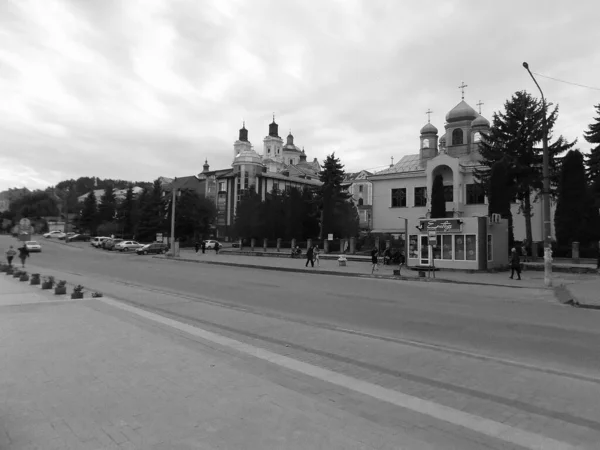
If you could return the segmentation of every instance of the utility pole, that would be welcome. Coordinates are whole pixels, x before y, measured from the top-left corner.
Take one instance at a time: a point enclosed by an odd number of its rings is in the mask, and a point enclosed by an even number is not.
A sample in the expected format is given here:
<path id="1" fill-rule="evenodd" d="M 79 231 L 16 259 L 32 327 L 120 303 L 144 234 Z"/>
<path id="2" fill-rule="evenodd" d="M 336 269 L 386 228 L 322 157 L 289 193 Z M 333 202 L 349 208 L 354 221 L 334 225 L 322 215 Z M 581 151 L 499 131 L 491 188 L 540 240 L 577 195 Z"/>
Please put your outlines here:
<path id="1" fill-rule="evenodd" d="M 548 144 L 547 139 L 548 132 L 547 125 L 546 102 L 543 92 L 537 81 L 530 70 L 527 62 L 523 62 L 523 67 L 527 70 L 540 92 L 542 98 L 543 114 L 543 137 L 542 141 L 543 147 L 543 212 L 544 252 L 544 282 L 546 287 L 552 287 L 552 261 L 551 238 L 550 194 L 549 158 Z"/>
<path id="2" fill-rule="evenodd" d="M 176 202 L 176 197 L 175 178 L 172 183 L 172 207 L 171 230 L 171 253 L 172 257 L 176 257 L 175 244 L 175 224 Z"/>

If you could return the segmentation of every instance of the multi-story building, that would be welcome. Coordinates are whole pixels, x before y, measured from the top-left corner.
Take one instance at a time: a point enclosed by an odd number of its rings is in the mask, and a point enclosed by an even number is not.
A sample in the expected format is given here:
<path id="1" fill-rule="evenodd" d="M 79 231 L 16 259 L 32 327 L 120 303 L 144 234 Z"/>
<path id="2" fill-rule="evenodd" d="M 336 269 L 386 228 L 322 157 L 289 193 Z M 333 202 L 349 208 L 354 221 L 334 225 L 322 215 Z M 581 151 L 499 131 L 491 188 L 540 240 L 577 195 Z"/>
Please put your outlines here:
<path id="1" fill-rule="evenodd" d="M 351 195 L 351 198 L 357 208 L 359 216 L 361 230 L 366 231 L 372 230 L 372 184 L 368 177 L 374 174 L 365 170 L 359 172 L 349 173 L 345 174 L 343 185 L 348 193 Z"/>

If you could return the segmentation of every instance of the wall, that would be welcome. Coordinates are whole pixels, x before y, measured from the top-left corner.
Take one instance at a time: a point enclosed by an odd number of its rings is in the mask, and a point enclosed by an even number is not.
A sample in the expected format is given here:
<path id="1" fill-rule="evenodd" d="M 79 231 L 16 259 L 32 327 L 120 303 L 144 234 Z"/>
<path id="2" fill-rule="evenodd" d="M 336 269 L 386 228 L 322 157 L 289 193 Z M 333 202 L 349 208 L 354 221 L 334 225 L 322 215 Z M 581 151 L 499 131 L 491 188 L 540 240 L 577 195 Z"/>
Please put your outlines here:
<path id="1" fill-rule="evenodd" d="M 392 231 L 404 231 L 404 221 L 398 218 L 399 216 L 404 217 L 415 223 L 419 217 L 425 217 L 427 210 L 427 206 L 419 207 L 414 207 L 414 188 L 426 186 L 426 180 L 423 172 L 416 177 L 415 176 L 398 178 L 396 174 L 394 179 L 389 179 L 377 180 L 372 182 L 373 201 L 372 216 L 372 224 L 373 230 Z M 406 187 L 407 203 L 407 207 L 391 207 L 391 189 Z"/>

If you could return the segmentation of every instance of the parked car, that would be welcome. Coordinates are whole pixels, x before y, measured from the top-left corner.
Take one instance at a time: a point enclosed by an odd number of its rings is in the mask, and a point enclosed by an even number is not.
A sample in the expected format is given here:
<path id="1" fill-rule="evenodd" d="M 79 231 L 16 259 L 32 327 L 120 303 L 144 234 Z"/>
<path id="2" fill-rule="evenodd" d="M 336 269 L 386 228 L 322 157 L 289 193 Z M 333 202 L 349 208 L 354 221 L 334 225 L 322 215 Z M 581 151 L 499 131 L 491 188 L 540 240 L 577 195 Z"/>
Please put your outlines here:
<path id="1" fill-rule="evenodd" d="M 26 241 L 25 244 L 25 246 L 29 252 L 40 252 L 42 251 L 41 246 L 37 241 Z"/>
<path id="2" fill-rule="evenodd" d="M 91 239 L 92 238 L 88 235 L 82 234 L 73 234 L 75 235 L 69 236 L 66 239 L 67 242 L 77 241 L 84 242 L 89 242 Z"/>
<path id="3" fill-rule="evenodd" d="M 77 233 L 71 232 L 67 232 L 69 233 L 64 233 L 60 235 L 57 236 L 59 240 L 66 240 L 67 238 L 72 236 L 76 234 Z"/>
<path id="4" fill-rule="evenodd" d="M 167 244 L 156 242 L 158 243 L 153 243 L 145 245 L 137 250 L 137 254 L 139 255 L 154 254 L 159 254 L 166 253 L 168 249 L 168 245 Z"/>
<path id="5" fill-rule="evenodd" d="M 215 240 L 206 240 L 206 249 L 214 249 L 216 244 L 219 242 Z M 222 244 L 220 242 L 219 244 L 220 248 L 222 248 Z"/>
<path id="6" fill-rule="evenodd" d="M 55 230 L 44 234 L 43 235 L 44 238 L 56 238 L 60 235 L 64 235 L 64 233 L 63 231 Z"/>
<path id="7" fill-rule="evenodd" d="M 138 250 L 139 248 L 143 247 L 143 244 L 141 244 L 135 241 L 127 240 L 129 241 L 124 241 L 120 242 L 114 246 L 114 250 L 118 250 L 121 252 L 125 252 Z"/>
<path id="8" fill-rule="evenodd" d="M 115 246 L 120 243 L 124 241 L 123 239 L 115 238 L 110 238 L 112 239 L 108 239 L 102 243 L 102 248 L 109 251 L 113 251 Z"/>
<path id="9" fill-rule="evenodd" d="M 90 242 L 91 245 L 97 248 L 101 245 L 102 242 L 111 238 L 107 237 L 98 236 L 93 238 L 92 238 Z"/>

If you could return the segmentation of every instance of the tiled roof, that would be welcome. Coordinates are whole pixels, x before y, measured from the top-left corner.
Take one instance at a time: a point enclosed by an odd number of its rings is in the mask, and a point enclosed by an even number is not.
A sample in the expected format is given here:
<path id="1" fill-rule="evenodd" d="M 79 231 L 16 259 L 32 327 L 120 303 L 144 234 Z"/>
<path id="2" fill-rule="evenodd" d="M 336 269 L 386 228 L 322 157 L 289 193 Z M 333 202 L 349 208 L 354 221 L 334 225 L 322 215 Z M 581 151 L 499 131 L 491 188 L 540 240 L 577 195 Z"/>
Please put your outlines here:
<path id="1" fill-rule="evenodd" d="M 422 160 L 419 154 L 413 154 L 411 155 L 407 155 L 401 158 L 401 160 L 393 166 L 383 170 L 375 173 L 374 175 L 383 175 L 387 174 L 400 173 L 415 172 L 424 170 L 425 168 L 426 161 Z"/>

